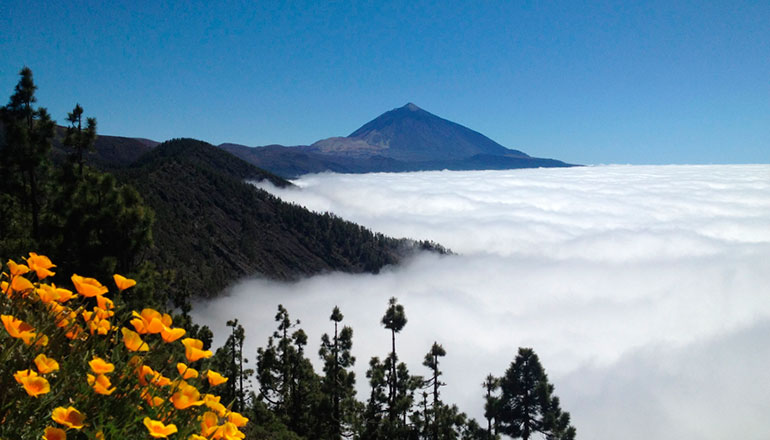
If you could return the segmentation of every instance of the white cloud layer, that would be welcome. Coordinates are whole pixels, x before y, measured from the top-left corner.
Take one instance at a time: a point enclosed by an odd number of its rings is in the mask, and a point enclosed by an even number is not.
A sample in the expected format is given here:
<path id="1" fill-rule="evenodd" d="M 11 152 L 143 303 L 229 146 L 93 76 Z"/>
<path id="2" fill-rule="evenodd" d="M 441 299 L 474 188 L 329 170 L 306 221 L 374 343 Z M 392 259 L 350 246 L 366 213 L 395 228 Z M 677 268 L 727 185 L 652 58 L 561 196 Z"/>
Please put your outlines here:
<path id="1" fill-rule="evenodd" d="M 565 408 L 571 412 L 580 439 L 770 439 L 770 278 L 770 165 L 738 166 L 618 166 L 500 171 L 348 175 L 320 174 L 297 180 L 301 190 L 267 188 L 273 193 L 317 211 L 329 211 L 388 235 L 435 240 L 460 254 L 448 257 L 424 254 L 378 275 L 326 274 L 287 284 L 258 279 L 243 281 L 232 288 L 228 297 L 196 305 L 195 319 L 213 328 L 220 344 L 226 336 L 225 320 L 237 316 L 246 326 L 250 359 L 274 329 L 275 308 L 281 302 L 302 324 L 316 350 L 321 334 L 330 330 L 329 313 L 338 304 L 353 329 L 360 397 L 366 388 L 365 370 L 370 356 L 386 356 L 390 336 L 379 324 L 389 296 L 396 296 L 405 307 L 409 322 L 397 339 L 399 354 L 414 374 L 427 374 L 421 360 L 434 340 L 446 347 L 444 398 L 480 420 L 484 417 L 481 383 L 488 372 L 501 376 L 521 345 L 535 348 Z"/>

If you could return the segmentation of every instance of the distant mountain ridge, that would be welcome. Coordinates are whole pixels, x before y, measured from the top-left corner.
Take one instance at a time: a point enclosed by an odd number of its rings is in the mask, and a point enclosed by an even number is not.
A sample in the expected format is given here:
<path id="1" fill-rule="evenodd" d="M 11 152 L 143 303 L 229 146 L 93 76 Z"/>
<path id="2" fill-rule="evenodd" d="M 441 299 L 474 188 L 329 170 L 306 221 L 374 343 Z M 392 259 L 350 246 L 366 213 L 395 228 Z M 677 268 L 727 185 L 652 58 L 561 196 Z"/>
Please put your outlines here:
<path id="1" fill-rule="evenodd" d="M 276 145 L 261 147 L 251 147 L 235 144 L 223 144 L 218 146 L 257 166 L 268 170 L 284 177 L 293 178 L 303 174 L 325 171 L 348 173 L 413 171 L 445 169 L 458 170 L 526 168 L 537 167 L 564 167 L 572 165 L 557 160 L 532 157 L 521 151 L 507 148 L 480 133 L 426 111 L 411 103 L 387 112 L 367 123 L 346 137 L 333 137 L 320 140 L 308 146 L 287 147 Z"/>

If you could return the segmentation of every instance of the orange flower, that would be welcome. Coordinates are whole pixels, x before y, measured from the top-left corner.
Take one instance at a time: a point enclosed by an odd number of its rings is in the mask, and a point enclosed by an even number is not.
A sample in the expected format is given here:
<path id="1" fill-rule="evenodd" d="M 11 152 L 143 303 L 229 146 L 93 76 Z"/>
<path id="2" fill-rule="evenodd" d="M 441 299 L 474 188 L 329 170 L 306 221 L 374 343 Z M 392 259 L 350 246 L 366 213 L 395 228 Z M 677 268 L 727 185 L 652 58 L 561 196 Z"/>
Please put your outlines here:
<path id="1" fill-rule="evenodd" d="M 161 333 L 165 327 L 170 327 L 172 323 L 170 315 L 166 314 L 162 315 L 154 309 L 146 308 L 142 310 L 141 314 L 133 310 L 132 314 L 135 318 L 130 321 L 130 322 L 139 334 L 154 334 Z"/>
<path id="2" fill-rule="evenodd" d="M 97 317 L 92 320 L 88 323 L 89 331 L 93 335 L 95 331 L 98 335 L 106 335 L 111 328 L 111 324 L 108 320 Z"/>
<path id="3" fill-rule="evenodd" d="M 73 273 L 71 279 L 78 293 L 85 297 L 93 297 L 107 293 L 108 289 L 95 279 L 83 277 Z"/>
<path id="4" fill-rule="evenodd" d="M 66 426 L 69 428 L 80 429 L 84 427 L 85 415 L 81 413 L 76 409 L 71 406 L 67 408 L 57 407 L 52 414 L 52 419 L 58 423 Z"/>
<path id="5" fill-rule="evenodd" d="M 182 328 L 170 328 L 164 326 L 161 332 L 162 339 L 168 343 L 173 342 L 177 340 L 186 334 L 186 330 Z"/>
<path id="6" fill-rule="evenodd" d="M 177 432 L 177 427 L 173 424 L 166 425 L 159 421 L 153 420 L 146 416 L 143 421 L 144 424 L 148 430 L 150 435 L 155 438 L 166 438 L 167 436 Z"/>
<path id="7" fill-rule="evenodd" d="M 207 371 L 207 377 L 208 381 L 211 386 L 216 386 L 220 384 L 224 383 L 228 381 L 228 378 L 223 376 L 219 373 L 212 370 Z"/>
<path id="8" fill-rule="evenodd" d="M 51 268 L 56 266 L 51 261 L 48 257 L 41 255 L 37 255 L 36 253 L 30 252 L 29 255 L 31 255 L 27 259 L 27 263 L 30 269 L 36 272 L 38 279 L 41 280 L 49 276 L 53 276 L 55 273 L 49 270 Z"/>
<path id="9" fill-rule="evenodd" d="M 170 400 L 176 408 L 181 410 L 186 409 L 192 406 L 199 406 L 204 404 L 204 401 L 200 399 L 200 393 L 194 386 L 188 385 L 181 386 L 179 390 L 173 394 Z"/>
<path id="10" fill-rule="evenodd" d="M 24 338 L 26 334 L 32 334 L 34 338 L 34 332 L 33 334 L 34 327 L 33 327 L 21 320 L 17 319 L 11 315 L 0 315 L 0 319 L 3 323 L 7 332 L 9 333 L 9 335 L 15 338 Z"/>
<path id="11" fill-rule="evenodd" d="M 200 435 L 195 434 L 191 434 L 188 438 L 187 440 L 208 440 L 207 438 Z"/>
<path id="12" fill-rule="evenodd" d="M 108 298 L 102 295 L 96 297 L 98 308 L 99 308 L 106 311 L 114 309 L 114 302 Z"/>
<path id="13" fill-rule="evenodd" d="M 33 360 L 40 374 L 46 374 L 54 371 L 59 370 L 59 365 L 57 361 L 53 359 L 49 358 L 44 354 L 40 354 Z"/>
<path id="14" fill-rule="evenodd" d="M 110 388 L 112 384 L 108 377 L 104 374 L 100 374 L 96 377 L 88 373 L 87 378 L 88 384 L 92 386 L 92 387 L 96 393 L 104 395 L 108 395 L 112 394 L 115 390 L 115 388 Z"/>
<path id="15" fill-rule="evenodd" d="M 243 427 L 248 423 L 249 419 L 237 412 L 229 412 L 227 415 L 228 421 L 234 424 L 238 427 Z"/>
<path id="16" fill-rule="evenodd" d="M 122 326 L 121 330 L 123 337 L 124 343 L 127 349 L 131 351 L 148 351 L 149 347 L 147 343 L 145 343 L 137 333 L 130 330 Z"/>
<path id="17" fill-rule="evenodd" d="M 29 369 L 25 370 L 20 370 L 15 373 L 13 377 L 18 382 L 16 383 L 22 384 L 22 380 L 23 378 L 34 377 L 39 377 L 38 373 L 33 370 Z"/>
<path id="18" fill-rule="evenodd" d="M 67 289 L 56 287 L 55 284 L 51 284 L 56 290 L 58 297 L 57 301 L 60 303 L 64 303 L 71 299 L 74 295 L 72 291 Z"/>
<path id="19" fill-rule="evenodd" d="M 97 374 L 104 374 L 113 372 L 115 368 L 113 364 L 105 361 L 105 360 L 99 357 L 95 356 L 90 362 L 89 360 L 89 365 L 92 371 Z"/>
<path id="20" fill-rule="evenodd" d="M 206 358 L 210 358 L 213 354 L 210 350 L 203 350 L 203 342 L 197 339 L 191 338 L 186 338 L 182 340 L 182 343 L 185 347 L 185 355 L 189 362 L 194 362 L 200 359 Z"/>
<path id="21" fill-rule="evenodd" d="M 60 428 L 50 427 L 46 427 L 42 438 L 45 440 L 66 440 L 66 432 Z"/>
<path id="22" fill-rule="evenodd" d="M 118 274 L 114 274 L 113 277 L 115 283 L 119 290 L 122 291 L 132 287 L 136 285 L 136 281 L 132 279 L 129 279 Z"/>
<path id="23" fill-rule="evenodd" d="M 28 290 L 34 289 L 33 285 L 30 281 L 25 278 L 21 276 L 15 276 L 12 280 L 11 285 L 11 289 L 16 292 L 24 292 Z"/>
<path id="24" fill-rule="evenodd" d="M 209 436 L 217 430 L 219 420 L 217 414 L 210 412 L 205 412 L 201 418 L 201 434 L 206 437 Z"/>
<path id="25" fill-rule="evenodd" d="M 23 264 L 17 264 L 12 260 L 8 260 L 7 265 L 12 277 L 25 274 L 30 271 L 29 267 Z"/>
<path id="26" fill-rule="evenodd" d="M 230 422 L 227 422 L 217 428 L 211 437 L 213 439 L 221 439 L 230 440 L 241 439 L 245 438 L 245 434 L 244 434 L 238 429 L 236 425 Z"/>
<path id="27" fill-rule="evenodd" d="M 190 367 L 183 363 L 177 363 L 177 370 L 184 380 L 185 379 L 195 378 L 199 375 L 198 371 Z"/>
<path id="28" fill-rule="evenodd" d="M 17 371 L 14 377 L 24 388 L 28 395 L 32 397 L 36 397 L 42 394 L 47 394 L 50 390 L 50 384 L 46 379 L 35 374 L 30 374 L 28 370 Z"/>
<path id="29" fill-rule="evenodd" d="M 48 304 L 52 303 L 54 301 L 58 300 L 59 295 L 55 287 L 45 284 L 41 284 L 37 291 L 38 296 L 43 303 Z"/>
<path id="30" fill-rule="evenodd" d="M 221 396 L 216 396 L 209 394 L 204 394 L 204 404 L 210 409 L 216 412 L 219 416 L 224 416 L 226 409 L 224 405 L 220 403 Z"/>

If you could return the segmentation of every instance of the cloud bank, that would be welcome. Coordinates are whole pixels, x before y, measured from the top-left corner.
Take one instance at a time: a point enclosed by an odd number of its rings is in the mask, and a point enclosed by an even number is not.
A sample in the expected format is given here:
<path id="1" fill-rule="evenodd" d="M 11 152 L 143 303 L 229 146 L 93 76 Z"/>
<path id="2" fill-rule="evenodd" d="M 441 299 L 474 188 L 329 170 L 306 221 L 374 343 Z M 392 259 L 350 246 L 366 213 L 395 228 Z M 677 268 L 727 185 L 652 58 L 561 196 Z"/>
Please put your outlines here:
<path id="1" fill-rule="evenodd" d="M 329 313 L 338 304 L 353 330 L 360 399 L 366 387 L 365 370 L 369 357 L 387 354 L 390 334 L 378 324 L 389 297 L 396 296 L 405 307 L 409 321 L 397 339 L 399 354 L 414 374 L 427 374 L 420 362 L 434 340 L 444 345 L 447 354 L 442 365 L 447 385 L 441 395 L 481 421 L 484 415 L 481 383 L 488 372 L 501 376 L 521 346 L 534 347 L 582 439 L 677 439 L 770 438 L 770 427 L 765 420 L 770 410 L 770 215 L 770 165 L 737 166 L 613 166 L 531 170 L 349 175 L 321 174 L 298 179 L 300 190 L 265 188 L 282 198 L 318 211 L 329 211 L 388 235 L 436 240 L 460 255 L 445 257 L 423 254 L 377 275 L 326 274 L 287 284 L 258 279 L 239 282 L 225 298 L 195 305 L 196 320 L 210 326 L 223 343 L 226 320 L 237 316 L 246 328 L 250 359 L 275 328 L 273 317 L 280 302 L 301 322 L 315 352 L 322 333 L 330 331 Z"/>

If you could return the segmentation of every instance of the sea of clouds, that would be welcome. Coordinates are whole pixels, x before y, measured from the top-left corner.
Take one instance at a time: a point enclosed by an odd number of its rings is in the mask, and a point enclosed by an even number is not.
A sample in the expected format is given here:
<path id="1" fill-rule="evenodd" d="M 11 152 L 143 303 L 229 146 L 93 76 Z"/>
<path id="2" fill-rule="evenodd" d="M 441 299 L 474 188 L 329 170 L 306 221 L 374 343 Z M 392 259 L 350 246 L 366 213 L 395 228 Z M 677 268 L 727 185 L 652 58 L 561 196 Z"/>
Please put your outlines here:
<path id="1" fill-rule="evenodd" d="M 310 354 L 316 352 L 321 335 L 333 328 L 328 318 L 335 304 L 345 313 L 344 323 L 353 327 L 359 398 L 366 397 L 366 366 L 370 357 L 387 355 L 391 336 L 379 323 L 389 297 L 396 296 L 405 307 L 409 321 L 397 338 L 398 353 L 414 374 L 429 374 L 421 362 L 434 340 L 445 346 L 443 397 L 483 423 L 482 381 L 489 372 L 501 376 L 522 345 L 536 350 L 565 409 L 570 412 L 581 439 L 770 439 L 770 223 L 770 165 L 732 165 L 728 166 L 601 166 L 560 169 L 348 175 L 324 174 L 302 177 L 294 189 L 264 188 L 282 198 L 320 212 L 327 211 L 392 236 L 435 240 L 458 254 L 450 257 L 424 253 L 376 275 L 329 273 L 286 284 L 256 278 L 239 282 L 223 298 L 194 306 L 196 320 L 213 328 L 220 345 L 228 333 L 225 321 L 236 316 L 246 328 L 250 359 L 273 331 L 277 304 L 282 303 L 310 336 Z"/>

